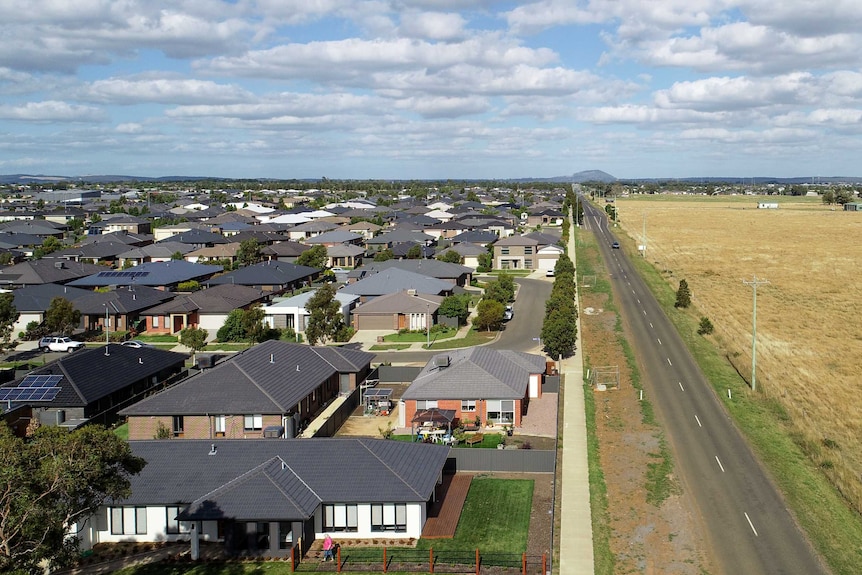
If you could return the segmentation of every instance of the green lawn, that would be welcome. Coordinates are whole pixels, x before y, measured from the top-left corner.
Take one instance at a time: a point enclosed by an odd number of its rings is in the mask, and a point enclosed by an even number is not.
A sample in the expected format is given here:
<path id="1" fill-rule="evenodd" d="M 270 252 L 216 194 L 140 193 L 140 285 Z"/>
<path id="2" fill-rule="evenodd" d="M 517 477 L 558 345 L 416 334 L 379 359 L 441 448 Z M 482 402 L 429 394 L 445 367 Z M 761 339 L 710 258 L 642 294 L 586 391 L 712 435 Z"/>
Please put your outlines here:
<path id="1" fill-rule="evenodd" d="M 141 333 L 133 339 L 135 339 L 149 343 L 169 343 L 178 344 L 178 338 L 176 335 L 166 334 L 158 334 L 148 335 L 145 333 Z"/>
<path id="2" fill-rule="evenodd" d="M 370 348 L 371 351 L 401 350 L 409 348 L 410 344 L 405 343 L 401 344 L 380 344 L 372 345 Z"/>
<path id="3" fill-rule="evenodd" d="M 495 338 L 498 332 L 478 332 L 472 327 L 463 338 L 451 338 L 447 340 L 435 342 L 431 344 L 431 350 L 439 350 L 460 348 L 481 345 L 490 341 Z"/>
<path id="4" fill-rule="evenodd" d="M 425 343 L 429 336 L 424 332 L 409 332 L 407 333 L 397 333 L 384 336 L 384 340 L 387 342 L 396 343 L 404 343 L 408 342 L 412 343 L 419 342 Z M 436 340 L 450 338 L 456 335 L 457 330 L 453 329 L 446 329 L 434 332 L 433 329 L 430 335 L 432 340 Z"/>
<path id="5" fill-rule="evenodd" d="M 129 432 L 128 423 L 124 423 L 113 430 L 114 434 L 123 440 L 128 441 L 129 436 Z"/>

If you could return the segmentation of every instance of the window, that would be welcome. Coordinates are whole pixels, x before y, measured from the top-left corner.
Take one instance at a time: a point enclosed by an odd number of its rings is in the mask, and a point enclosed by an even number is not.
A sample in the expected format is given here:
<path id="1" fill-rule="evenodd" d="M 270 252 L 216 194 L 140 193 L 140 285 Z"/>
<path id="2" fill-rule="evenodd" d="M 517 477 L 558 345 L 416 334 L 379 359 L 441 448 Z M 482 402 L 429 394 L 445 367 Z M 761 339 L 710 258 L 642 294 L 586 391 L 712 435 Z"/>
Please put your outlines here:
<path id="1" fill-rule="evenodd" d="M 160 317 L 158 316 L 153 316 L 152 319 L 152 327 L 155 328 L 159 328 L 159 323 Z"/>
<path id="2" fill-rule="evenodd" d="M 527 269 L 532 269 L 533 265 L 533 260 L 528 258 L 524 260 L 524 267 Z"/>
<path id="3" fill-rule="evenodd" d="M 510 424 L 514 423 L 514 400 L 487 400 L 487 419 L 496 423 L 505 424 Z"/>
<path id="4" fill-rule="evenodd" d="M 279 549 L 290 549 L 293 543 L 292 528 L 292 524 L 289 522 L 278 522 L 278 529 Z"/>
<path id="5" fill-rule="evenodd" d="M 438 404 L 437 400 L 417 400 L 416 405 L 416 410 L 423 410 L 437 408 Z"/>
<path id="6" fill-rule="evenodd" d="M 348 532 L 358 532 L 357 505 L 353 504 L 350 505 L 338 504 L 323 505 L 323 531 Z"/>
<path id="7" fill-rule="evenodd" d="M 501 247 L 501 255 L 509 255 L 509 247 L 505 246 L 503 247 Z"/>
<path id="8" fill-rule="evenodd" d="M 224 436 L 226 428 L 226 415 L 218 415 L 214 417 L 214 429 L 216 436 Z"/>
<path id="9" fill-rule="evenodd" d="M 168 506 L 166 509 L 166 533 L 171 534 L 189 533 L 191 529 L 190 526 L 190 522 L 181 522 L 177 520 L 177 517 L 183 509 L 182 507 L 174 506 Z"/>
<path id="10" fill-rule="evenodd" d="M 476 400 L 461 400 L 461 412 L 476 412 Z"/>
<path id="11" fill-rule="evenodd" d="M 253 415 L 244 415 L 244 431 L 258 431 L 262 430 L 262 414 L 255 414 Z"/>
<path id="12" fill-rule="evenodd" d="M 270 549 L 270 545 L 269 522 L 258 522 L 256 525 L 256 532 L 257 550 L 266 550 Z"/>
<path id="13" fill-rule="evenodd" d="M 184 416 L 172 416 L 172 429 L 174 437 L 182 437 L 184 432 Z"/>
<path id="14" fill-rule="evenodd" d="M 380 531 L 406 532 L 407 528 L 406 509 L 406 504 L 371 504 L 371 531 Z"/>
<path id="15" fill-rule="evenodd" d="M 527 255 L 532 255 L 533 253 L 533 247 L 531 246 L 525 246 L 524 249 L 524 254 Z"/>
<path id="16" fill-rule="evenodd" d="M 145 507 L 111 507 L 111 533 L 117 535 L 147 534 L 147 511 Z"/>

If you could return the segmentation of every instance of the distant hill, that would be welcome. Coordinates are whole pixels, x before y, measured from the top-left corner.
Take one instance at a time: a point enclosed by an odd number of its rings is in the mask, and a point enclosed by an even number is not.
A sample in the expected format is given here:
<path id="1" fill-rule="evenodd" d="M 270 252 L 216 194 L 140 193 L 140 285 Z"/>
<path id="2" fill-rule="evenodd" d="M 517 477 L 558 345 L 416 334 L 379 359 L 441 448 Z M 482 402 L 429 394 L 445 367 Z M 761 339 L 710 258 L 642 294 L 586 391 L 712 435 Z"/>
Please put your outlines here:
<path id="1" fill-rule="evenodd" d="M 514 181 L 525 183 L 536 182 L 559 183 L 581 183 L 590 181 L 593 182 L 600 182 L 609 183 L 616 182 L 617 178 L 601 170 L 589 170 L 576 173 L 570 176 L 559 176 L 547 178 L 524 178 L 515 180 Z"/>

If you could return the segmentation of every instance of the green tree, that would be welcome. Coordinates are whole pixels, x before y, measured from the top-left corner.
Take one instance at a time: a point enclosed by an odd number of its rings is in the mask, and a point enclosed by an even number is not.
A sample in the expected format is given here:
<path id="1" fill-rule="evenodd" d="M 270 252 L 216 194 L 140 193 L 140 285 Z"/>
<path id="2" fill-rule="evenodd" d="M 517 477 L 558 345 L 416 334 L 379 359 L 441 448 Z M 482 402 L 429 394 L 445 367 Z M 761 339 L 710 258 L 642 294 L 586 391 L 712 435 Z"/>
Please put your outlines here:
<path id="1" fill-rule="evenodd" d="M 703 316 L 700 321 L 699 326 L 697 333 L 700 335 L 708 335 L 713 333 L 714 327 L 712 323 L 707 316 Z"/>
<path id="2" fill-rule="evenodd" d="M 240 309 L 233 309 L 228 315 L 223 326 L 217 332 L 217 338 L 219 342 L 239 342 L 245 340 L 245 333 L 243 325 L 243 320 L 244 310 Z"/>
<path id="3" fill-rule="evenodd" d="M 177 291 L 184 292 L 192 292 L 199 291 L 201 288 L 200 283 L 196 280 L 190 280 L 186 281 L 177 283 Z"/>
<path id="4" fill-rule="evenodd" d="M 478 303 L 476 316 L 473 320 L 473 324 L 477 330 L 497 330 L 502 326 L 505 309 L 505 305 L 498 301 L 486 298 Z"/>
<path id="5" fill-rule="evenodd" d="M 206 329 L 193 327 L 188 327 L 180 331 L 180 343 L 185 346 L 191 349 L 193 356 L 200 350 L 206 346 L 208 332 Z"/>
<path id="6" fill-rule="evenodd" d="M 374 258 L 373 258 L 375 262 L 380 262 L 390 260 L 395 258 L 393 251 L 389 248 L 385 248 L 375 253 Z"/>
<path id="7" fill-rule="evenodd" d="M 18 319 L 20 315 L 14 304 L 14 295 L 11 293 L 4 293 L 0 295 L 0 353 L 7 350 L 12 349 L 17 345 L 17 342 L 12 342 L 11 340 L 13 329 L 13 325 Z"/>
<path id="8" fill-rule="evenodd" d="M 444 262 L 458 264 L 462 264 L 463 260 L 462 256 L 453 250 L 449 249 L 442 253 L 437 256 L 437 259 Z"/>
<path id="9" fill-rule="evenodd" d="M 297 265 L 307 266 L 321 269 L 326 267 L 328 257 L 327 248 L 322 245 L 315 245 L 301 254 L 296 261 Z"/>
<path id="10" fill-rule="evenodd" d="M 34 258 L 39 259 L 49 254 L 57 251 L 63 248 L 62 242 L 55 237 L 49 236 L 44 239 L 42 244 L 34 250 Z"/>
<path id="11" fill-rule="evenodd" d="M 688 286 L 686 279 L 681 279 L 679 283 L 679 287 L 676 293 L 675 307 L 680 308 L 688 308 L 691 304 L 691 293 Z"/>
<path id="12" fill-rule="evenodd" d="M 566 357 L 572 354 L 575 348 L 577 331 L 574 323 L 570 317 L 567 317 L 563 314 L 555 314 L 546 317 L 541 330 L 541 337 L 544 350 L 550 357 L 556 361 L 562 357 Z"/>
<path id="13" fill-rule="evenodd" d="M 498 275 L 497 280 L 501 287 L 505 290 L 508 295 L 508 301 L 514 301 L 515 291 L 515 285 L 514 281 L 513 276 L 507 273 L 502 273 Z"/>
<path id="14" fill-rule="evenodd" d="M 458 317 L 458 325 L 465 325 L 469 314 L 469 306 L 470 294 L 461 294 L 448 296 L 442 300 L 438 310 L 439 315 L 447 317 Z"/>
<path id="15" fill-rule="evenodd" d="M 261 261 L 260 245 L 255 237 L 241 241 L 237 254 L 237 259 L 240 266 L 247 266 L 255 264 Z"/>
<path id="16" fill-rule="evenodd" d="M 259 343 L 271 338 L 269 329 L 263 321 L 265 314 L 261 306 L 257 305 L 245 311 L 242 317 L 242 323 L 245 339 L 252 343 Z"/>
<path id="17" fill-rule="evenodd" d="M 51 333 L 59 333 L 63 335 L 68 335 L 81 323 L 81 312 L 74 308 L 73 304 L 68 300 L 60 296 L 53 297 L 46 311 L 44 320 L 46 327 Z"/>
<path id="18" fill-rule="evenodd" d="M 182 260 L 184 259 L 183 254 L 179 251 L 175 251 L 171 256 L 171 260 Z"/>
<path id="19" fill-rule="evenodd" d="M 478 256 L 478 264 L 477 271 L 484 272 L 490 271 L 493 267 L 493 253 L 489 252 L 484 252 Z"/>
<path id="20" fill-rule="evenodd" d="M 415 244 L 409 248 L 406 254 L 406 259 L 422 259 L 422 249 L 419 244 Z"/>
<path id="21" fill-rule="evenodd" d="M 318 288 L 314 294 L 306 303 L 305 308 L 310 313 L 305 333 L 309 343 L 314 346 L 319 342 L 324 345 L 329 339 L 334 339 L 344 325 L 340 302 L 335 297 L 336 290 L 332 284 L 326 284 Z"/>
<path id="22" fill-rule="evenodd" d="M 130 496 L 130 477 L 142 470 L 146 462 L 132 454 L 128 443 L 103 427 L 90 425 L 71 431 L 55 426 L 41 426 L 26 440 L 14 436 L 6 425 L 0 427 L 0 543 L 0 572 L 43 572 L 38 563 L 45 561 L 58 567 L 66 564 L 76 556 L 76 540 L 68 538 L 68 527 L 93 515 L 101 505 L 112 499 L 122 499 Z"/>

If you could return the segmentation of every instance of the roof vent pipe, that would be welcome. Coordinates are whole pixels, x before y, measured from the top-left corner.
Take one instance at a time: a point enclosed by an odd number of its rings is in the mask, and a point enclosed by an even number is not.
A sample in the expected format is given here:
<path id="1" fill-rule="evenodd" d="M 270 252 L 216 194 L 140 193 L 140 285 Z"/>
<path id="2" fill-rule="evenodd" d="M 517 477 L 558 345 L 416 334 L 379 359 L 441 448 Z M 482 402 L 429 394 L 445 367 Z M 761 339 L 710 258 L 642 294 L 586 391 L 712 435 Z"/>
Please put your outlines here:
<path id="1" fill-rule="evenodd" d="M 212 456 L 217 454 L 217 447 L 215 443 L 211 444 L 211 450 L 208 455 Z"/>
<path id="2" fill-rule="evenodd" d="M 274 364 L 274 354 L 270 354 L 270 363 L 273 364 Z"/>

